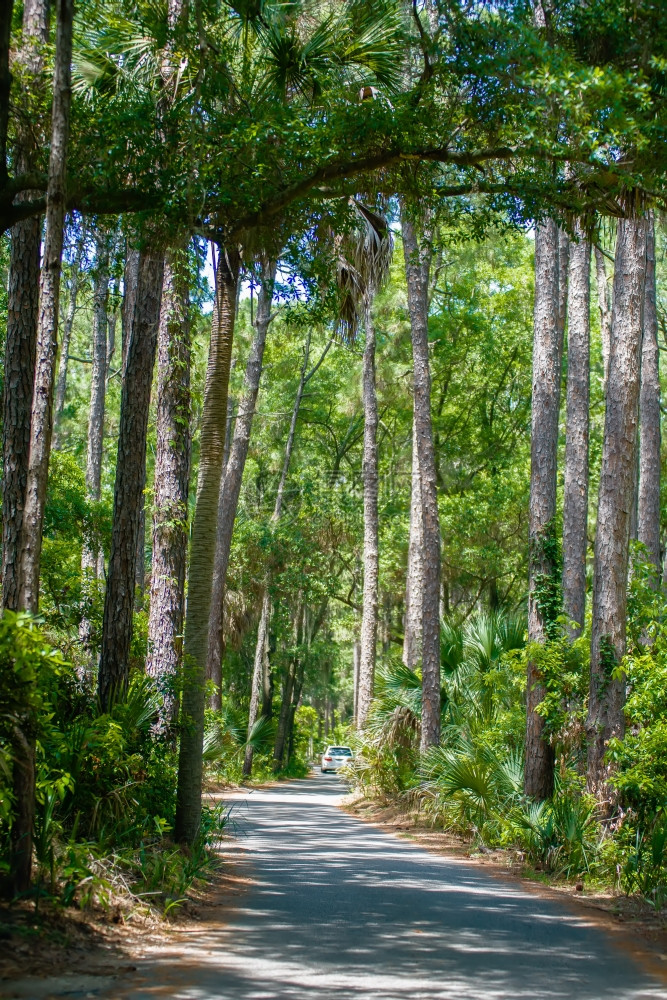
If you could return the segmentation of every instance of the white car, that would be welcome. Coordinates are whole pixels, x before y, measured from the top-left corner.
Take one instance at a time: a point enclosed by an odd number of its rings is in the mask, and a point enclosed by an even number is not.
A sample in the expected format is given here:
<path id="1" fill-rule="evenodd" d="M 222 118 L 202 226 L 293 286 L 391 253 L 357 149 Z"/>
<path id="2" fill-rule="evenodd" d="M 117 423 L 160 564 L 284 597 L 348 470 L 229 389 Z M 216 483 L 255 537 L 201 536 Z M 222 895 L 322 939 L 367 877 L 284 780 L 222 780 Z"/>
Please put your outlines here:
<path id="1" fill-rule="evenodd" d="M 344 746 L 333 745 L 328 747 L 322 756 L 321 761 L 321 773 L 325 773 L 338 770 L 350 762 L 354 756 L 350 747 Z"/>

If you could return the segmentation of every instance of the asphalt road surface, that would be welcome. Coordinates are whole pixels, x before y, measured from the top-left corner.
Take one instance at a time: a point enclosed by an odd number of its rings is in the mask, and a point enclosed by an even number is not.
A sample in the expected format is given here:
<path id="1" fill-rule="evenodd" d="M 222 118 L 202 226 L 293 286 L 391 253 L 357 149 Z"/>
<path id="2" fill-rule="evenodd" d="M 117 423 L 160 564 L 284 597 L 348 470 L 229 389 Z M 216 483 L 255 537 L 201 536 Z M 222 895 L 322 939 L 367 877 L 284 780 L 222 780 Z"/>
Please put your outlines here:
<path id="1" fill-rule="evenodd" d="M 149 952 L 127 979 L 50 994 L 54 996 L 120 997 L 135 1000 L 163 997 L 183 1000 L 504 1000 L 644 1000 L 667 997 L 667 989 L 607 932 L 590 925 L 564 904 L 529 893 L 464 862 L 436 856 L 341 812 L 336 805 L 346 789 L 334 775 L 235 795 L 233 813 L 243 859 L 240 870 L 254 882 L 237 900 L 224 926 L 195 928 L 169 947 Z"/>

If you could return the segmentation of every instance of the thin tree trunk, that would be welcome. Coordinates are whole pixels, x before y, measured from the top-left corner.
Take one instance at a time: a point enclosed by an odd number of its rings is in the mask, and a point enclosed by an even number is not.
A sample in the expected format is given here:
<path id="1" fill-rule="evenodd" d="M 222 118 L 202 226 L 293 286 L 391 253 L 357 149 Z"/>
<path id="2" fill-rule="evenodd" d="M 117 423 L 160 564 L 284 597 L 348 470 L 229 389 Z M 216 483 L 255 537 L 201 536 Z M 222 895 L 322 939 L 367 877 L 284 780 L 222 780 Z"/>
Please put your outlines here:
<path id="1" fill-rule="evenodd" d="M 89 499 L 99 501 L 101 493 L 101 483 L 106 382 L 109 272 L 109 249 L 106 234 L 98 230 L 96 272 L 94 281 L 91 389 L 88 426 L 86 484 Z M 84 591 L 92 594 L 97 585 L 100 550 L 99 539 L 90 537 L 84 540 L 81 568 Z M 85 614 L 79 625 L 79 637 L 85 652 L 91 653 L 92 625 L 90 620 Z M 81 679 L 86 685 L 90 679 L 91 670 L 82 670 Z"/>
<path id="2" fill-rule="evenodd" d="M 647 225 L 647 238 L 645 290 L 641 363 L 641 382 L 639 411 L 640 437 L 638 511 L 638 540 L 645 546 L 647 558 L 655 568 L 652 584 L 657 589 L 659 579 L 660 559 L 660 475 L 661 471 L 660 396 L 658 330 L 656 302 L 655 238 L 653 213 L 650 213 Z"/>
<path id="3" fill-rule="evenodd" d="M 353 723 L 357 727 L 358 709 L 359 677 L 360 643 L 359 639 L 355 639 L 353 646 Z"/>
<path id="4" fill-rule="evenodd" d="M 600 316 L 601 337 L 603 362 L 603 390 L 605 394 L 608 379 L 611 333 L 611 317 L 612 311 L 610 301 L 609 289 L 604 256 L 599 247 L 595 246 L 594 251 L 596 270 L 596 283 Z"/>
<path id="5" fill-rule="evenodd" d="M 529 582 L 528 631 L 530 642 L 545 644 L 553 633 L 561 605 L 555 524 L 556 506 L 556 474 L 563 338 L 559 318 L 559 229 L 551 219 L 536 226 L 535 243 L 535 285 L 532 401 Z M 545 719 L 535 710 L 546 694 L 537 665 L 530 659 L 527 670 L 527 706 L 525 793 L 538 799 L 546 799 L 553 790 L 554 753 L 545 731 Z"/>
<path id="6" fill-rule="evenodd" d="M 86 483 L 89 499 L 100 501 L 101 487 L 106 380 L 108 308 L 109 276 L 109 250 L 106 233 L 99 233 L 97 241 L 97 269 L 94 282 L 91 390 L 88 429 Z M 96 579 L 99 546 L 89 540 L 84 545 L 82 557 L 82 573 Z"/>
<path id="7" fill-rule="evenodd" d="M 132 336 L 139 272 L 140 256 L 139 250 L 128 245 L 126 249 L 126 254 L 123 281 L 123 300 L 121 310 L 122 343 L 121 348 L 121 372 L 124 379 L 127 362 L 128 351 Z"/>
<path id="8" fill-rule="evenodd" d="M 293 694 L 301 657 L 300 646 L 303 640 L 305 610 L 305 604 L 300 594 L 294 620 L 294 650 L 289 662 L 287 672 L 283 686 L 281 704 L 275 740 L 273 765 L 275 770 L 281 769 L 283 763 L 285 747 L 288 735 L 289 720 L 292 709 Z"/>
<path id="9" fill-rule="evenodd" d="M 642 328 L 644 306 L 647 232 L 646 219 L 619 220 L 615 260 L 611 345 L 598 505 L 594 563 L 590 698 L 587 722 L 588 748 L 588 784 L 593 791 L 600 790 L 606 774 L 604 759 L 607 742 L 612 737 L 622 737 L 624 730 L 625 683 L 611 674 L 625 653 L 629 524 L 637 457 L 637 436 Z"/>
<path id="10" fill-rule="evenodd" d="M 362 730 L 367 721 L 373 696 L 376 657 L 378 618 L 379 529 L 378 524 L 378 465 L 377 442 L 378 414 L 375 371 L 375 351 L 376 343 L 375 330 L 371 319 L 369 302 L 366 307 L 366 342 L 363 357 L 363 377 L 364 439 L 362 472 L 364 496 L 364 550 L 363 603 L 360 642 L 359 683 L 356 724 Z"/>
<path id="11" fill-rule="evenodd" d="M 65 186 L 69 125 L 73 11 L 73 0 L 58 0 L 52 115 L 43 266 L 41 275 L 37 329 L 36 371 L 33 392 L 29 456 L 23 522 L 21 530 L 18 607 L 36 613 L 38 605 L 42 530 L 52 426 L 52 408 L 56 354 L 61 262 L 65 211 Z M 33 829 L 35 805 L 35 746 L 33 710 L 28 708 L 17 717 L 13 765 L 14 816 L 11 829 L 10 880 L 15 892 L 27 891 L 31 880 Z"/>
<path id="12" fill-rule="evenodd" d="M 563 606 L 568 619 L 576 624 L 570 631 L 572 639 L 581 634 L 585 616 L 586 561 L 588 508 L 589 401 L 590 359 L 590 246 L 581 227 L 577 226 L 579 242 L 570 244 L 569 275 L 566 438 L 564 482 L 563 533 Z"/>
<path id="13" fill-rule="evenodd" d="M 52 432 L 53 402 L 56 360 L 61 267 L 64 231 L 66 194 L 65 190 L 71 97 L 71 69 L 73 14 L 73 0 L 57 0 L 56 60 L 54 70 L 52 116 L 43 265 L 41 273 L 35 375 L 33 390 L 29 457 L 20 551 L 19 607 L 34 612 L 38 609 L 43 520 Z"/>
<path id="14" fill-rule="evenodd" d="M 11 30 L 14 4 L 13 0 L 4 0 L 0 12 L 0 185 L 4 186 L 8 180 L 7 157 L 7 141 L 10 105 L 11 84 L 10 61 Z"/>
<path id="15" fill-rule="evenodd" d="M 201 816 L 202 763 L 205 703 L 206 660 L 217 525 L 217 515 L 224 447 L 227 404 L 240 260 L 238 252 L 231 249 L 220 254 L 216 282 L 216 306 L 213 317 L 200 438 L 200 459 L 197 494 L 192 532 L 184 645 L 184 676 L 175 832 L 176 840 L 191 843 L 198 833 Z"/>
<path id="16" fill-rule="evenodd" d="M 73 263 L 67 311 L 64 317 L 57 382 L 56 383 L 54 409 L 54 433 L 53 448 L 57 450 L 60 446 L 60 428 L 66 395 L 69 355 L 69 349 L 77 305 L 81 267 L 85 237 L 85 229 L 82 229 L 81 235 L 77 245 L 75 259 Z"/>
<path id="17" fill-rule="evenodd" d="M 271 612 L 271 600 L 269 590 L 269 582 L 268 578 L 265 582 L 254 658 L 249 711 L 249 721 L 247 734 L 249 739 L 253 728 L 259 716 L 260 708 L 263 702 L 265 665 L 268 649 L 268 635 Z M 247 778 L 251 775 L 254 751 L 252 746 L 246 745 L 243 768 L 243 776 Z"/>
<path id="18" fill-rule="evenodd" d="M 8 289 L 8 307 L 4 367 L 3 420 L 3 459 L 2 592 L 3 606 L 11 610 L 19 609 L 19 569 L 20 543 L 27 482 L 39 304 L 41 231 L 41 218 L 35 217 L 17 223 L 12 229 Z M 35 77 L 39 77 L 43 69 L 43 46 L 48 36 L 48 0 L 25 0 L 23 11 L 23 45 L 19 59 Z M 18 137 L 15 171 L 18 175 L 27 172 L 34 156 L 34 144 L 29 135 Z M 8 16 L 4 26 L 9 34 L 12 18 Z M 31 198 L 28 191 L 22 198 Z"/>
<path id="19" fill-rule="evenodd" d="M 416 435 L 416 425 L 413 416 L 411 491 L 409 537 L 408 558 L 406 578 L 404 638 L 403 653 L 403 663 L 413 670 L 419 662 L 421 655 L 423 586 L 422 552 L 423 542 L 421 500 L 421 485 Z"/>
<path id="20" fill-rule="evenodd" d="M 221 485 L 218 508 L 215 559 L 209 628 L 207 662 L 207 677 L 214 682 L 213 708 L 221 708 L 221 667 L 223 647 L 223 621 L 226 581 L 233 531 L 260 384 L 266 338 L 271 316 L 271 305 L 276 267 L 276 261 L 267 261 L 263 264 L 255 327 L 255 335 L 246 367 L 244 391 L 240 403 L 228 459 Z"/>
<path id="21" fill-rule="evenodd" d="M 158 339 L 157 436 L 153 517 L 153 536 L 146 673 L 155 678 L 163 698 L 160 714 L 160 729 L 168 732 L 177 721 L 178 703 L 175 682 L 181 664 L 187 551 L 188 499 L 191 442 L 190 381 L 191 354 L 187 250 L 183 248 L 166 253 Z"/>
<path id="22" fill-rule="evenodd" d="M 269 593 L 271 581 L 268 571 L 264 583 L 262 598 L 262 610 L 258 629 L 251 686 L 251 701 L 249 710 L 248 731 L 249 736 L 257 720 L 262 688 L 264 656 L 270 617 L 270 602 Z M 304 350 L 304 358 L 292 413 L 281 474 L 270 524 L 275 527 L 280 519 L 284 494 L 293 448 L 299 411 L 305 386 L 310 376 L 306 374 L 310 350 L 310 333 L 308 333 Z M 245 755 L 243 773 L 246 778 L 252 774 L 253 748 L 248 745 Z M 284 723 L 282 706 L 280 719 Z"/>
<path id="23" fill-rule="evenodd" d="M 421 743 L 422 751 L 438 744 L 440 737 L 440 625 L 439 614 L 441 555 L 441 540 L 437 496 L 437 480 L 431 416 L 431 385 L 428 350 L 428 280 L 430 265 L 430 252 L 420 247 L 414 225 L 403 212 L 402 227 L 412 340 L 415 430 L 421 487 L 422 531 L 423 535 L 422 560 L 422 720 Z"/>
<path id="24" fill-rule="evenodd" d="M 144 504 L 144 491 L 147 436 L 151 389 L 156 350 L 162 288 L 164 257 L 156 252 L 144 249 L 140 256 L 134 315 L 127 350 L 126 369 L 122 388 L 111 544 L 104 609 L 101 652 L 98 679 L 98 688 L 101 704 L 106 709 L 116 693 L 126 686 L 129 674 L 128 659 L 132 633 L 138 538 L 141 514 Z"/>

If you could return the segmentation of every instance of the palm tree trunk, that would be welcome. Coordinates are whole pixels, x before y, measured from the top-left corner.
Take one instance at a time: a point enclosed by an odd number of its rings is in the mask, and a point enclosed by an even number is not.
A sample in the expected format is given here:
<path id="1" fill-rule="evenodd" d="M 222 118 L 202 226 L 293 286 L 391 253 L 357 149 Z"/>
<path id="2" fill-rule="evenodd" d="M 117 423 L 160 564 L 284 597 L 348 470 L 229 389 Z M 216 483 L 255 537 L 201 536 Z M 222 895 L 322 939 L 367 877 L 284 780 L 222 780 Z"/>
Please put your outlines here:
<path id="1" fill-rule="evenodd" d="M 638 509 L 638 540 L 645 546 L 647 558 L 656 567 L 652 582 L 656 589 L 659 579 L 660 557 L 660 476 L 661 472 L 660 395 L 658 331 L 656 302 L 655 237 L 653 212 L 649 214 L 647 230 L 646 272 L 641 363 L 641 381 L 639 410 L 640 436 Z"/>
<path id="2" fill-rule="evenodd" d="M 588 506 L 589 398 L 590 364 L 590 246 L 581 227 L 577 226 L 579 242 L 570 244 L 569 277 L 566 429 L 566 445 L 564 479 L 563 534 L 563 606 L 568 619 L 577 624 L 569 631 L 573 639 L 582 633 L 585 614 L 586 562 Z"/>
<path id="3" fill-rule="evenodd" d="M 98 678 L 98 691 L 102 706 L 106 709 L 117 691 L 122 690 L 127 683 L 129 668 L 128 659 L 132 633 L 138 538 L 141 514 L 144 504 L 144 490 L 147 436 L 151 389 L 156 350 L 163 277 L 163 255 L 147 249 L 141 252 L 132 327 L 128 339 L 125 375 L 123 380 L 114 497 L 111 545 L 104 610 L 101 651 Z"/>
<path id="4" fill-rule="evenodd" d="M 158 335 L 157 414 L 157 440 L 153 516 L 153 535 L 146 672 L 155 679 L 163 696 L 159 724 L 162 731 L 169 731 L 178 719 L 178 701 L 175 684 L 182 658 L 182 633 L 184 613 L 188 526 L 188 495 L 191 443 L 190 383 L 191 348 L 190 339 L 189 291 L 187 273 L 187 249 L 180 248 L 168 252 L 165 259 L 161 309 Z"/>
<path id="5" fill-rule="evenodd" d="M 646 219 L 619 220 L 616 246 L 611 339 L 594 561 L 590 696 L 587 722 L 588 748 L 588 783 L 591 790 L 599 790 L 605 778 L 604 756 L 608 739 L 623 736 L 624 720 L 625 683 L 611 674 L 625 653 L 628 555 L 630 512 L 637 459 L 637 437 L 641 349 L 645 286 L 647 230 Z"/>
<path id="6" fill-rule="evenodd" d="M 65 213 L 65 187 L 71 92 L 71 68 L 73 17 L 73 0 L 58 0 L 51 136 L 47 193 L 46 222 L 37 329 L 37 356 L 31 419 L 30 446 L 26 485 L 26 498 L 21 532 L 18 607 L 36 613 L 38 605 L 42 530 L 52 426 L 52 408 L 56 354 L 61 262 Z M 13 795 L 15 812 L 11 830 L 10 880 L 16 893 L 28 890 L 31 878 L 35 780 L 35 744 L 33 711 L 28 708 L 17 719 L 13 766 Z"/>
<path id="7" fill-rule="evenodd" d="M 403 651 L 403 663 L 413 670 L 420 660 L 421 653 L 423 586 L 422 552 L 423 542 L 421 500 L 421 482 L 419 472 L 419 463 L 417 451 L 416 426 L 413 417 L 411 491 L 408 558 L 406 578 L 404 640 Z"/>
<path id="8" fill-rule="evenodd" d="M 606 395 L 606 389 L 608 377 L 611 334 L 611 308 L 608 283 L 604 256 L 599 247 L 595 246 L 594 251 L 596 270 L 596 282 L 600 315 L 600 320 L 603 362 L 603 389 Z"/>
<path id="9" fill-rule="evenodd" d="M 17 223 L 12 229 L 8 289 L 8 307 L 5 346 L 3 407 L 2 548 L 2 598 L 4 607 L 14 611 L 19 609 L 19 570 L 20 542 L 27 484 L 39 303 L 41 233 L 41 218 L 35 217 Z M 48 37 L 48 0 L 25 0 L 23 11 L 23 45 L 18 58 L 30 73 L 39 78 L 43 69 L 43 47 Z M 15 169 L 16 174 L 27 173 L 34 156 L 34 143 L 29 135 L 18 136 Z M 4 27 L 10 32 L 12 19 L 9 15 Z M 20 197 L 28 200 L 32 194 L 28 192 Z"/>
<path id="10" fill-rule="evenodd" d="M 422 530 L 422 722 L 421 743 L 422 751 L 438 744 L 440 737 L 440 623 L 439 614 L 441 559 L 441 540 L 437 496 L 436 466 L 431 417 L 431 384 L 428 351 L 428 279 L 430 267 L 430 253 L 420 247 L 414 225 L 404 212 L 402 218 L 402 228 L 412 341 L 415 431 L 421 488 Z"/>
<path id="11" fill-rule="evenodd" d="M 366 307 L 366 342 L 363 357 L 363 384 L 364 430 L 363 463 L 362 469 L 364 496 L 364 550 L 363 603 L 360 642 L 359 681 L 356 725 L 362 730 L 367 721 L 373 696 L 376 656 L 378 620 L 378 575 L 379 571 L 378 536 L 378 465 L 377 442 L 378 414 L 375 369 L 375 351 L 376 343 L 375 330 L 371 319 L 369 302 Z"/>
<path id="12" fill-rule="evenodd" d="M 528 630 L 529 641 L 544 644 L 553 632 L 560 609 L 560 586 L 555 529 L 556 501 L 556 473 L 563 338 L 559 314 L 559 229 L 551 219 L 536 226 L 535 241 L 535 286 L 532 402 L 529 579 Z M 536 664 L 530 659 L 527 670 L 527 707 L 525 793 L 538 799 L 547 798 L 552 792 L 554 755 L 546 734 L 544 718 L 535 711 L 546 693 Z"/>
<path id="13" fill-rule="evenodd" d="M 67 310 L 64 317 L 57 382 L 56 383 L 54 409 L 54 433 L 53 448 L 57 450 L 60 446 L 59 426 L 62 418 L 66 396 L 69 354 L 69 348 L 77 306 L 85 233 L 85 228 L 83 228 L 77 244 L 76 255 L 73 264 L 69 292 L 69 300 Z"/>
<path id="14" fill-rule="evenodd" d="M 271 316 L 271 305 L 276 267 L 276 261 L 265 260 L 263 265 L 253 343 L 246 367 L 244 392 L 240 403 L 228 460 L 222 481 L 218 506 L 217 531 L 207 658 L 207 677 L 214 681 L 215 691 L 212 707 L 220 709 L 221 705 L 221 667 L 223 648 L 223 618 L 226 581 L 233 530 L 238 504 L 262 372 L 265 343 Z"/>
<path id="15" fill-rule="evenodd" d="M 192 532 L 184 645 L 184 675 L 175 831 L 176 840 L 191 843 L 197 835 L 201 816 L 202 756 L 205 704 L 206 660 L 217 525 L 217 516 L 224 446 L 228 391 L 240 264 L 240 256 L 234 248 L 220 254 L 216 282 L 216 306 L 213 317 L 200 438 L 200 460 L 196 503 Z"/>

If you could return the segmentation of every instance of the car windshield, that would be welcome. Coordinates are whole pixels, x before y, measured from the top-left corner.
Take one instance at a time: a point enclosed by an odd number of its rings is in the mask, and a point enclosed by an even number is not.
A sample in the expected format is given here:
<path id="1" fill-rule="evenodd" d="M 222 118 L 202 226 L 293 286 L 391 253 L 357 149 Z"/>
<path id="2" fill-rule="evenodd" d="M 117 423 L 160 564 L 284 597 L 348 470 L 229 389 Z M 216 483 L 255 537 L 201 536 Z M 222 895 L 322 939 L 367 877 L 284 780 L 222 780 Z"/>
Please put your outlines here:
<path id="1" fill-rule="evenodd" d="M 327 752 L 328 753 L 337 755 L 342 756 L 352 756 L 352 750 L 348 747 L 330 747 Z"/>

